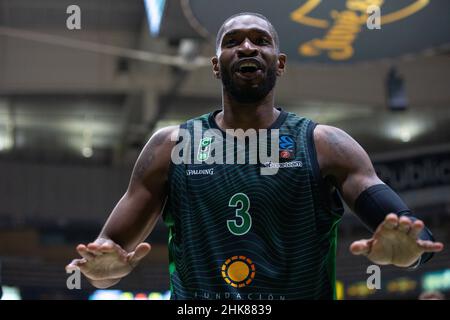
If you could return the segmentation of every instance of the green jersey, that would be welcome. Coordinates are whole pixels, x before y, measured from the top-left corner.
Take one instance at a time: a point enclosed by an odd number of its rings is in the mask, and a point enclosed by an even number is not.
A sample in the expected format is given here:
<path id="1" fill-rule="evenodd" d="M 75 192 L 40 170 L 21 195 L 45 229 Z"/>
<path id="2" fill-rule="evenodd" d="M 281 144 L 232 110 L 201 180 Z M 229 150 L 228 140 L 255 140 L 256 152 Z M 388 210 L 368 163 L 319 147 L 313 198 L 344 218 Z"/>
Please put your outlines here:
<path id="1" fill-rule="evenodd" d="M 164 220 L 169 229 L 169 264 L 172 299 L 242 299 L 257 300 L 312 299 L 333 299 L 335 295 L 335 258 L 337 226 L 344 210 L 336 192 L 328 192 L 321 177 L 314 146 L 313 133 L 316 124 L 310 120 L 281 110 L 280 116 L 269 130 L 279 130 L 279 161 L 277 174 L 262 176 L 260 168 L 267 165 L 258 161 L 252 164 L 189 163 L 171 164 L 169 175 L 169 194 L 163 213 Z M 194 137 L 195 122 L 203 131 L 210 129 L 220 130 L 215 121 L 217 111 L 189 121 L 181 126 Z M 199 160 L 205 160 L 211 155 L 207 151 L 210 140 L 202 138 L 200 146 L 190 142 L 187 153 Z M 233 145 L 232 153 L 245 152 L 248 161 L 250 147 L 241 152 Z M 225 138 L 226 132 L 220 131 Z"/>

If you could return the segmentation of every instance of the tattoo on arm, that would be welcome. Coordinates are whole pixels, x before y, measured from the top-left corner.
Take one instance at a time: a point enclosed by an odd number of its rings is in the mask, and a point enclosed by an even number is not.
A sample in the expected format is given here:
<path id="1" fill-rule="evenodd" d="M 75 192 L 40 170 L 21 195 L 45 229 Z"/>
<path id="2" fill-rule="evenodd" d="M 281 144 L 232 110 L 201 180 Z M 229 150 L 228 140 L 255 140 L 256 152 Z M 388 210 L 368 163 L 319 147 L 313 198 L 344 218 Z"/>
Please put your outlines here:
<path id="1" fill-rule="evenodd" d="M 325 170 L 329 170 L 332 174 L 343 178 L 349 174 L 356 173 L 372 176 L 374 173 L 373 167 L 367 154 L 364 150 L 353 138 L 343 131 L 336 128 L 328 127 L 324 127 L 321 136 L 324 156 L 322 157 L 324 162 Z"/>
<path id="2" fill-rule="evenodd" d="M 142 180 L 145 178 L 145 174 L 155 160 L 155 153 L 156 149 L 163 144 L 166 140 L 165 134 L 161 133 L 156 133 L 150 140 L 144 148 L 137 162 L 133 171 L 132 179 Z"/>
<path id="3" fill-rule="evenodd" d="M 373 185 L 383 183 L 377 176 L 369 157 L 365 151 L 353 138 L 343 131 L 334 127 L 321 126 L 318 136 L 321 167 L 325 176 L 331 177 L 335 185 L 340 191 L 349 206 L 352 207 L 354 201 L 361 192 Z"/>
<path id="4" fill-rule="evenodd" d="M 332 131 L 330 130 L 328 134 L 328 142 L 333 148 L 333 150 L 338 157 L 344 157 L 349 154 L 350 150 L 348 149 L 353 148 L 355 147 L 349 144 L 349 139 L 342 133 L 344 132 L 339 132 L 334 130 Z"/>
<path id="5" fill-rule="evenodd" d="M 133 172 L 133 179 L 137 179 L 142 180 L 144 177 L 146 171 L 150 166 L 154 157 L 154 155 L 153 148 L 148 148 L 148 149 L 144 151 L 141 155 L 139 160 L 136 164 L 136 166 Z"/>

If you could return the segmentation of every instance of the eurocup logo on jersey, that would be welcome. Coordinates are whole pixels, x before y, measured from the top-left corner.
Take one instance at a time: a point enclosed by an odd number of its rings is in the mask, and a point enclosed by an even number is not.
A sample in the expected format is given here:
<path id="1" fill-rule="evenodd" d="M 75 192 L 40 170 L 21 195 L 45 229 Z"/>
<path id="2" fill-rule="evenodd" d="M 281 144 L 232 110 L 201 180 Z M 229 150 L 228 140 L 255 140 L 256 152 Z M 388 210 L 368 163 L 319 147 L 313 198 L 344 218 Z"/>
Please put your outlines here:
<path id="1" fill-rule="evenodd" d="M 280 159 L 285 161 L 288 160 L 293 160 L 295 157 L 295 142 L 293 138 L 294 137 L 284 135 L 280 136 L 279 143 L 279 147 Z"/>
<path id="2" fill-rule="evenodd" d="M 171 135 L 171 141 L 178 141 L 172 150 L 171 157 L 173 164 L 177 165 L 184 164 L 205 164 L 209 165 L 218 164 L 249 164 L 260 165 L 260 169 L 261 175 L 275 175 L 281 166 L 273 165 L 270 166 L 262 165 L 268 163 L 277 165 L 280 161 L 280 146 L 283 146 L 282 155 L 283 159 L 288 160 L 294 155 L 295 145 L 292 138 L 288 136 L 282 136 L 280 141 L 279 129 L 262 129 L 258 130 L 252 129 L 245 130 L 241 129 L 227 129 L 225 133 L 217 129 L 212 129 L 204 130 L 202 121 L 198 120 L 193 122 L 193 138 L 189 129 L 179 128 L 178 134 Z M 193 146 L 194 152 L 190 151 Z"/>

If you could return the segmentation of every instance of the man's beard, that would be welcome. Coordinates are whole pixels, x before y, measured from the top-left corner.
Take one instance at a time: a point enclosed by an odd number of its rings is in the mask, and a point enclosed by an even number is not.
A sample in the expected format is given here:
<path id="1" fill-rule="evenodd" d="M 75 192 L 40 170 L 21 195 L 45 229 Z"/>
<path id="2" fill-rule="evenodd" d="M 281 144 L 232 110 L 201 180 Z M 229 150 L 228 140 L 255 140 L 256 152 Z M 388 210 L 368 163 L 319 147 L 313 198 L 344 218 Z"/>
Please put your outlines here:
<path id="1" fill-rule="evenodd" d="M 264 99 L 272 90 L 275 86 L 277 78 L 276 75 L 276 64 L 267 69 L 267 78 L 256 87 L 247 87 L 239 86 L 233 78 L 233 74 L 224 68 L 221 68 L 221 77 L 224 88 L 226 92 L 230 94 L 233 99 L 240 103 L 253 103 L 258 102 Z"/>

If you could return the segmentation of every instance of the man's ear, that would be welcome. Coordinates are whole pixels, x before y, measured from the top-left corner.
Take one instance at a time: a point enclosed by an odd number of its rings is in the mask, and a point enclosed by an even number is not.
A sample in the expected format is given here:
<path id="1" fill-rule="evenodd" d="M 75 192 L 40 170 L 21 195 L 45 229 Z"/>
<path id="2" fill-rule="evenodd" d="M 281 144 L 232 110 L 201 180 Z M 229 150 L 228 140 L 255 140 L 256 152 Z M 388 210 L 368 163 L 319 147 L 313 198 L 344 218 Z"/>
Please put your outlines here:
<path id="1" fill-rule="evenodd" d="M 281 76 L 285 73 L 286 69 L 287 56 L 286 55 L 281 53 L 280 55 L 279 53 L 278 59 L 277 76 Z"/>
<path id="2" fill-rule="evenodd" d="M 220 72 L 219 61 L 217 57 L 218 56 L 214 56 L 211 60 L 213 67 L 213 72 L 216 78 L 219 79 L 220 79 Z"/>

